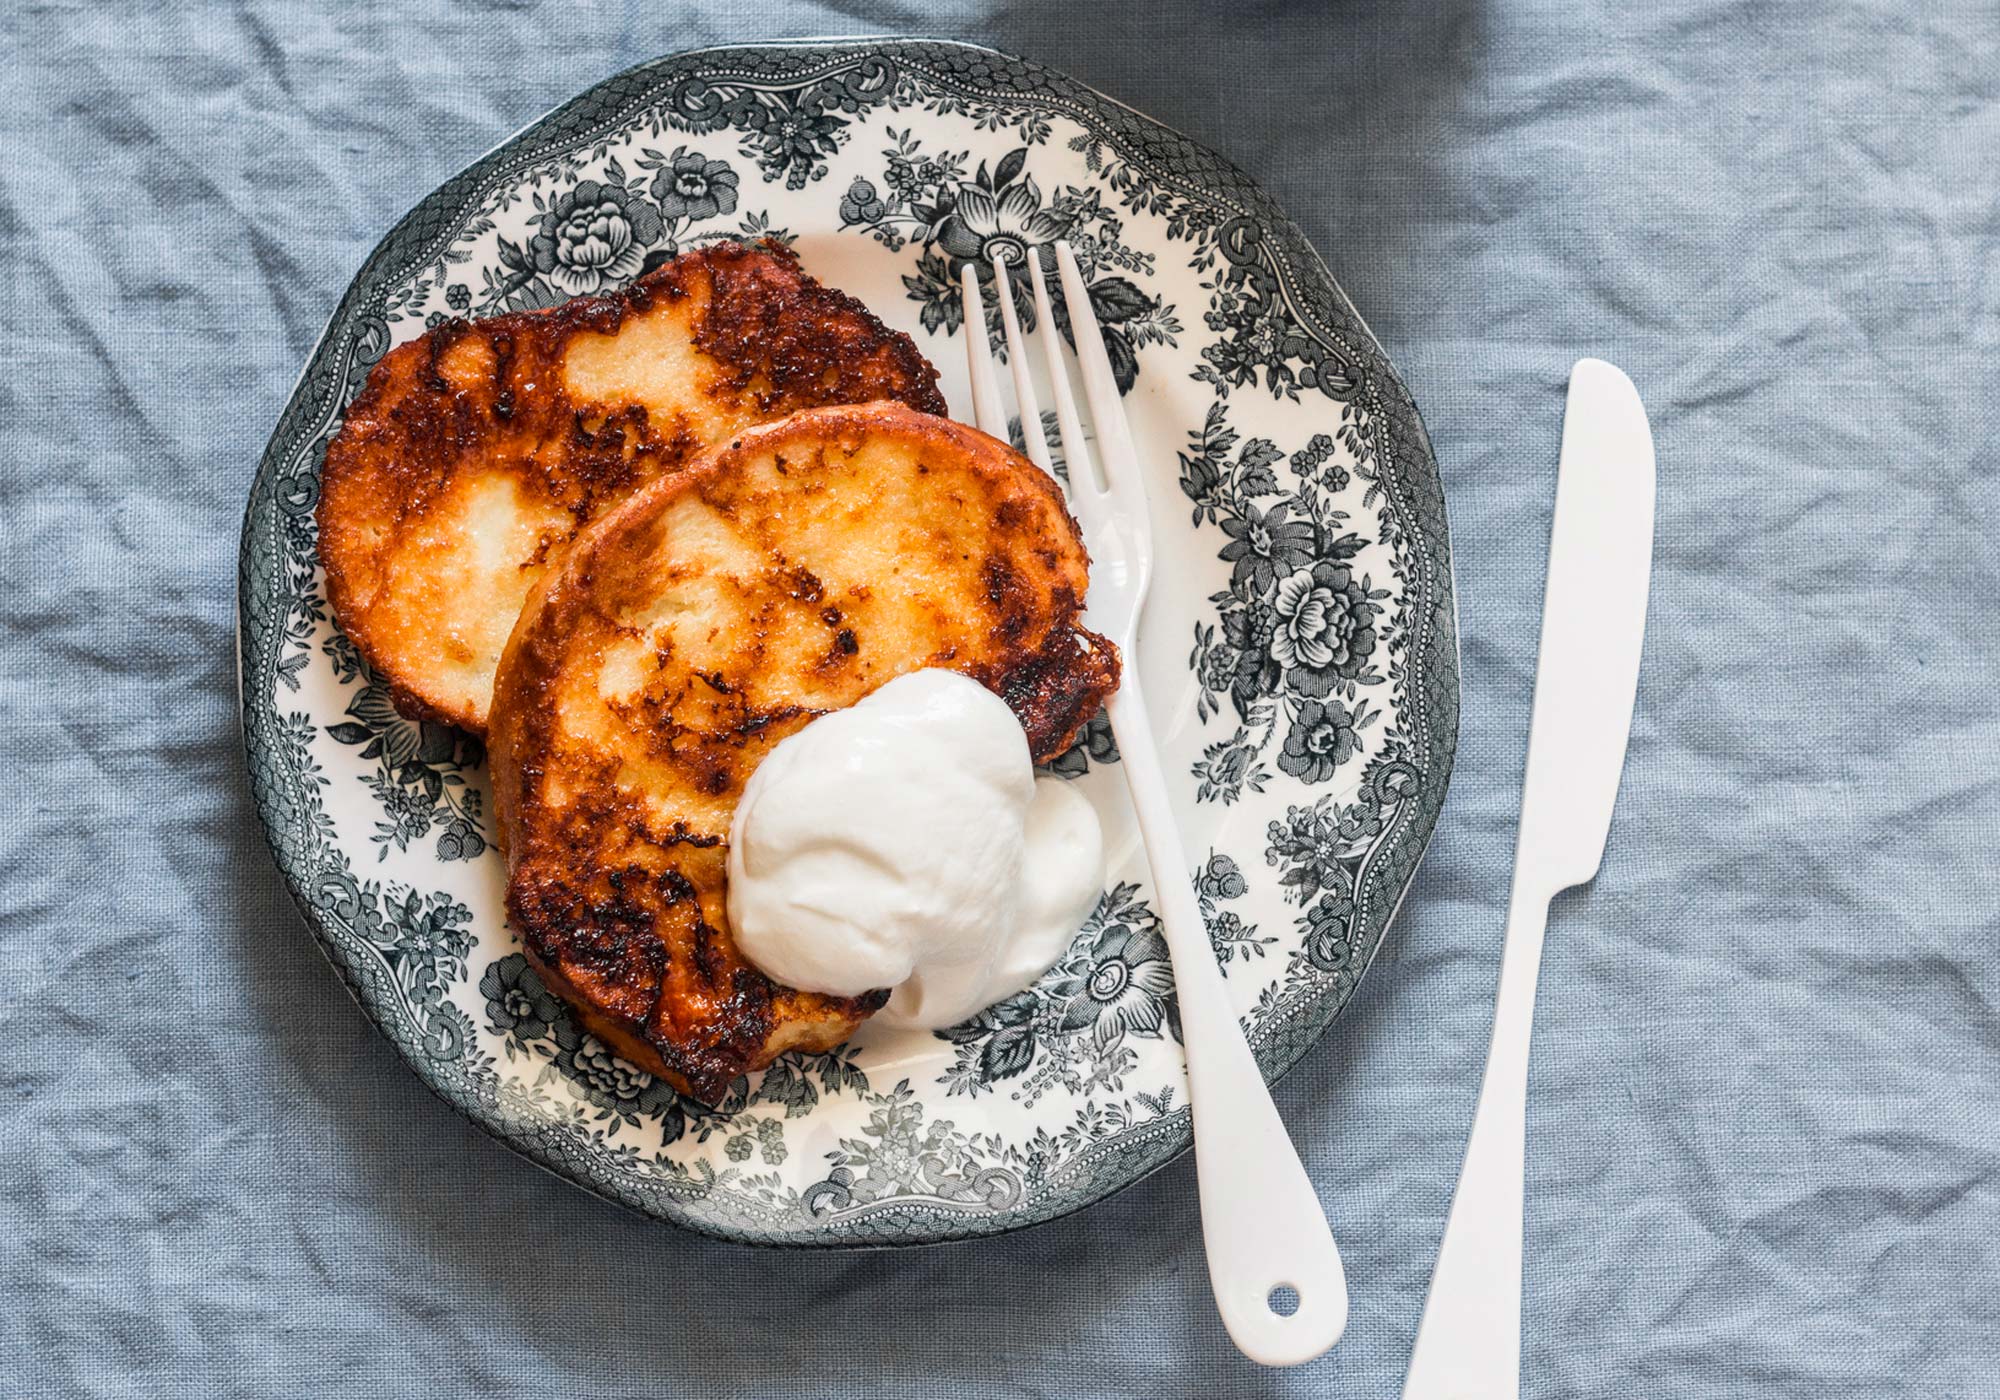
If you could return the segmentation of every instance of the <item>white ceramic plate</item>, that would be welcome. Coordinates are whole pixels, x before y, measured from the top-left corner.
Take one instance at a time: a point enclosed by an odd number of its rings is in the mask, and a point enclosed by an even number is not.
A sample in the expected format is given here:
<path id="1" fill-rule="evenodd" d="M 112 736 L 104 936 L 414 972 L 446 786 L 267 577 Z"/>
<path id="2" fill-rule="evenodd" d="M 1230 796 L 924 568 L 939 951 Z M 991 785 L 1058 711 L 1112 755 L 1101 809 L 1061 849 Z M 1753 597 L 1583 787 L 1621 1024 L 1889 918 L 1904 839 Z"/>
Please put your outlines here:
<path id="1" fill-rule="evenodd" d="M 712 238 L 774 236 L 793 243 L 809 272 L 860 297 L 938 363 L 952 404 L 968 404 L 955 277 L 961 259 L 1032 256 L 1059 235 L 1080 251 L 1147 466 L 1160 564 L 1139 654 L 1215 944 L 1267 1076 L 1281 1075 L 1334 1019 L 1374 954 L 1433 828 L 1453 760 L 1459 695 L 1447 535 L 1437 470 L 1413 405 L 1377 345 L 1299 231 L 1243 173 L 1193 142 L 1048 69 L 984 49 L 936 42 L 840 41 L 709 50 L 662 59 L 606 81 L 513 138 L 423 201 L 377 248 L 340 303 L 265 453 L 246 512 L 239 585 L 243 716 L 253 788 L 274 852 L 317 937 L 363 1006 L 424 1080 L 469 1117 L 542 1165 L 646 1213 L 726 1238 L 769 1244 L 880 1246 L 997 1233 L 1078 1209 L 1168 1162 L 1191 1142 L 1177 1018 L 1145 866 L 1101 719 L 1055 768 L 1080 783 L 1105 820 L 1111 871 L 1104 900 L 1067 955 L 1036 987 L 943 1036 L 870 1032 L 833 1054 L 785 1058 L 712 1108 L 684 1100 L 580 1031 L 525 965 L 505 918 L 480 746 L 454 730 L 402 720 L 329 621 L 313 546 L 319 463 L 346 404 L 384 350 L 448 316 L 489 314 L 619 285 L 675 251 Z"/>

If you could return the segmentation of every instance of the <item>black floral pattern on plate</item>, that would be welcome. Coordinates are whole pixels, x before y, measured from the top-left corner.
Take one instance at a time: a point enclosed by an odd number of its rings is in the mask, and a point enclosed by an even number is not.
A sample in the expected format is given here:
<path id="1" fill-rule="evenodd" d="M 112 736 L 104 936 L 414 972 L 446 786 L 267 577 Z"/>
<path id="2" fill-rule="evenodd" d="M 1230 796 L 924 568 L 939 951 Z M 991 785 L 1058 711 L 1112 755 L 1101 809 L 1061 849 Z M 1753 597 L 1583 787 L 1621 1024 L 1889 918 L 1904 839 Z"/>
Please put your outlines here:
<path id="1" fill-rule="evenodd" d="M 1449 767 L 1456 694 L 1443 514 L 1423 433 L 1390 370 L 1292 225 L 1226 162 L 1045 70 L 961 45 L 777 45 L 677 57 L 620 76 L 540 124 L 419 207 L 372 258 L 315 355 L 265 458 L 246 519 L 241 587 L 245 729 L 259 811 L 317 936 L 370 1013 L 422 1076 L 479 1123 L 560 1172 L 647 1211 L 718 1234 L 763 1242 L 886 1243 L 994 1232 L 1074 1208 L 1171 1155 L 1188 1140 L 1184 1113 L 1160 1072 L 1178 1026 L 1157 924 L 1135 884 L 1117 884 L 1044 982 L 949 1033 L 947 1074 L 924 1083 L 872 1084 L 854 1050 L 785 1057 L 711 1106 L 690 1104 L 578 1028 L 508 945 L 484 882 L 466 862 L 495 860 L 480 806 L 477 745 L 399 718 L 328 622 L 312 554 L 318 451 L 374 362 L 394 344 L 447 317 L 551 305 L 578 289 L 612 290 L 696 240 L 789 235 L 773 212 L 822 238 L 844 227 L 893 253 L 927 334 L 958 328 L 958 271 L 977 266 L 997 336 L 991 259 L 1022 267 L 1059 234 L 1074 244 L 1124 388 L 1156 389 L 1164 407 L 1186 375 L 1215 398 L 1178 464 L 1196 535 L 1182 542 L 1185 564 L 1208 572 L 1191 625 L 1199 803 L 1247 804 L 1270 833 L 1261 862 L 1213 850 L 1194 874 L 1212 945 L 1229 974 L 1257 988 L 1247 1025 L 1268 1069 L 1288 1065 L 1348 995 L 1429 832 Z M 1116 750 L 1100 720 L 1051 769 L 1084 778 Z M 356 858 L 429 887 L 357 878 Z"/>

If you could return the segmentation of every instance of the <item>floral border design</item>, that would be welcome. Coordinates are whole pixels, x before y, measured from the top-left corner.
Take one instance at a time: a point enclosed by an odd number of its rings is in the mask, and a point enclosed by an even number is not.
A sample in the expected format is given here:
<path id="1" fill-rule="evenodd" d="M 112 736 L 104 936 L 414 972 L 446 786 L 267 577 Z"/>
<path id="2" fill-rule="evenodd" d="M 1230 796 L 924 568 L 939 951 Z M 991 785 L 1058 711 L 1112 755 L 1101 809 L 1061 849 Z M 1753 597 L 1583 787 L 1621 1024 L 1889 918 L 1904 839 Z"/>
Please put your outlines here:
<path id="1" fill-rule="evenodd" d="M 1180 459 L 1180 487 L 1193 504 L 1193 523 L 1216 523 L 1227 538 L 1218 555 L 1232 565 L 1228 587 L 1212 595 L 1218 621 L 1196 624 L 1190 663 L 1201 690 L 1197 713 L 1206 721 L 1227 706 L 1239 721 L 1231 738 L 1209 746 L 1195 766 L 1199 800 L 1233 804 L 1247 790 L 1260 793 L 1271 776 L 1260 761 L 1283 725 L 1284 737 L 1274 756 L 1276 768 L 1305 784 L 1324 784 L 1361 753 L 1361 735 L 1383 716 L 1366 693 L 1385 684 L 1377 646 L 1387 591 L 1354 563 L 1366 544 L 1333 500 L 1350 482 L 1350 470 L 1335 458 L 1336 437 L 1320 433 L 1288 457 L 1296 487 L 1284 492 L 1273 466 L 1289 456 L 1268 438 L 1241 439 L 1215 404 Z M 1369 461 L 1353 404 L 1343 404 L 1338 435 L 1361 471 Z M 1392 728 L 1384 740 L 1384 752 L 1401 752 L 1404 738 Z"/>
<path id="2" fill-rule="evenodd" d="M 1119 198 L 1163 213 L 1192 238 L 1214 244 L 1209 324 L 1243 346 L 1197 372 L 1222 397 L 1247 383 L 1245 364 L 1283 398 L 1310 388 L 1354 406 L 1360 454 L 1385 505 L 1379 543 L 1392 552 L 1407 591 L 1372 625 L 1407 661 L 1387 682 L 1407 728 L 1407 751 L 1371 759 L 1350 802 L 1324 797 L 1273 824 L 1267 858 L 1297 892 L 1304 941 L 1247 1019 L 1265 1073 L 1282 1074 L 1334 1016 L 1376 947 L 1436 820 L 1455 744 L 1458 699 L 1448 546 L 1435 466 L 1415 411 L 1372 340 L 1299 233 L 1245 176 L 1211 153 L 1049 70 L 966 44 L 825 42 L 714 50 L 659 60 L 600 84 L 450 181 L 395 228 L 359 273 L 307 368 L 263 459 L 246 513 L 239 577 L 243 719 L 253 793 L 279 865 L 322 945 L 363 1006 L 430 1087 L 486 1129 L 549 1168 L 635 1208 L 727 1239 L 822 1246 L 921 1242 L 1000 1232 L 1077 1209 L 1164 1164 L 1189 1144 L 1186 1111 L 1165 1095 L 1083 1105 L 1067 1127 L 1004 1143 L 926 1116 L 907 1083 L 884 1089 L 852 1082 L 838 1064 L 800 1067 L 757 1086 L 763 1115 L 729 1104 L 723 1168 L 648 1151 L 602 1125 L 627 1121 L 623 1106 L 665 1123 L 670 1106 L 584 1036 L 561 1034 L 530 987 L 489 967 L 514 1047 L 537 1041 L 569 1083 L 594 1082 L 598 1097 L 537 1095 L 535 1081 L 502 1074 L 447 991 L 469 979 L 467 910 L 449 897 L 358 880 L 331 838 L 309 716 L 278 704 L 303 664 L 297 644 L 316 635 L 309 525 L 323 433 L 390 339 L 388 327 L 438 296 L 453 311 L 472 294 L 453 281 L 455 243 L 481 220 L 482 192 L 544 172 L 570 190 L 538 211 L 548 243 L 522 246 L 521 259 L 545 279 L 618 276 L 636 246 L 650 250 L 668 239 L 667 197 L 642 176 L 596 180 L 612 135 L 732 128 L 764 174 L 796 189 L 821 176 L 858 112 L 918 104 L 1046 142 L 1052 116 L 1076 122 Z M 866 1124 L 829 1154 L 829 1175 L 802 1193 L 749 1163 L 773 1165 L 770 1124 L 828 1086 L 871 1105 Z M 1093 935 L 1091 969 L 1060 970 L 1050 994 L 1061 1028 L 1097 971 L 1116 961 L 1130 978 L 1150 961 L 1141 911 L 1112 895 Z M 1220 953 L 1258 958 L 1273 940 L 1229 917 L 1230 873 L 1210 864 L 1203 892 Z M 682 172 L 683 148 L 653 169 L 707 179 L 676 217 L 691 225 L 725 212 L 713 159 Z M 1345 583 L 1305 580 L 1291 610 L 1359 607 Z M 1144 1034 L 1151 1022 L 1145 1002 L 1112 1019 L 1118 1034 Z M 1295 629 L 1293 654 L 1312 667 L 1325 631 Z M 409 761 L 384 744 L 372 755 L 394 780 Z M 637 182 L 660 216 L 657 236 L 632 186 Z M 683 1112 L 682 1131 L 700 1134 L 708 1115 Z M 1097 1035 L 1102 1019 L 1080 1020 L 1065 1033 Z M 1270 510 L 1247 494 L 1233 518 Z M 476 764 L 472 753 L 419 761 Z"/>
<path id="3" fill-rule="evenodd" d="M 1034 258 L 1053 276 L 1053 244 L 1060 238 L 1071 242 L 1121 392 L 1129 392 L 1138 379 L 1138 351 L 1149 344 L 1174 345 L 1182 326 L 1159 296 L 1148 294 L 1130 278 L 1154 271 L 1155 255 L 1125 244 L 1117 214 L 1104 206 L 1100 189 L 1069 184 L 1045 195 L 1026 168 L 1034 140 L 967 174 L 968 153 L 928 152 L 912 130 L 890 131 L 894 143 L 883 152 L 885 193 L 864 177 L 855 178 L 838 206 L 844 225 L 862 230 L 893 251 L 914 243 L 921 248 L 915 273 L 904 278 L 905 290 L 921 306 L 920 323 L 926 330 L 956 332 L 964 320 L 959 281 L 964 266 L 973 266 L 980 281 L 991 349 L 1003 360 L 1008 356 L 992 265 L 998 261 L 1020 270 Z M 1014 306 L 1026 333 L 1036 329 L 1037 310 L 1027 278 L 1011 279 Z M 1060 302 L 1054 312 L 1064 337 L 1075 342 Z"/>

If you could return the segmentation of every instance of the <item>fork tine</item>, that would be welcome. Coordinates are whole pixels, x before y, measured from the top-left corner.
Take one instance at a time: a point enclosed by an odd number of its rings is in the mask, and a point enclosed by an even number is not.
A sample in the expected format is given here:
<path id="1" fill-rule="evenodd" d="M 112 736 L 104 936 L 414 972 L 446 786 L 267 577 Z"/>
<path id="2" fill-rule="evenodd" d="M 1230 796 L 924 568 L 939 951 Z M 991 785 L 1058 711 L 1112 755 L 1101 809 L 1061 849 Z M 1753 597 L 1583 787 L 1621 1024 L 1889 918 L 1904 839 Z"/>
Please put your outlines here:
<path id="1" fill-rule="evenodd" d="M 981 301 L 976 266 L 970 261 L 963 266 L 961 278 L 963 312 L 967 337 L 968 366 L 973 398 L 975 426 L 992 436 L 1005 440 L 1008 434 L 991 357 L 990 339 Z"/>
<path id="2" fill-rule="evenodd" d="M 1027 456 L 1047 474 L 1054 475 L 1037 399 L 1032 384 L 1027 343 L 1023 335 L 1014 303 L 1011 285 L 1004 262 L 996 258 L 992 264 L 1022 428 L 1023 440 Z"/>
<path id="3" fill-rule="evenodd" d="M 1056 324 L 1039 257 L 1030 256 L 1029 268 L 1039 327 L 1048 364 L 1059 435 L 1070 480 L 1072 500 L 1079 499 L 1087 487 L 1101 489 L 1103 484 L 1084 436 L 1073 393 L 1061 334 Z"/>
<path id="4" fill-rule="evenodd" d="M 1143 480 L 1139 473 L 1129 428 L 1096 317 L 1074 255 L 1066 240 L 1059 240 L 1055 246 L 1087 399 L 1094 419 L 1102 474 L 1112 489 L 1134 493 L 1143 499 Z"/>

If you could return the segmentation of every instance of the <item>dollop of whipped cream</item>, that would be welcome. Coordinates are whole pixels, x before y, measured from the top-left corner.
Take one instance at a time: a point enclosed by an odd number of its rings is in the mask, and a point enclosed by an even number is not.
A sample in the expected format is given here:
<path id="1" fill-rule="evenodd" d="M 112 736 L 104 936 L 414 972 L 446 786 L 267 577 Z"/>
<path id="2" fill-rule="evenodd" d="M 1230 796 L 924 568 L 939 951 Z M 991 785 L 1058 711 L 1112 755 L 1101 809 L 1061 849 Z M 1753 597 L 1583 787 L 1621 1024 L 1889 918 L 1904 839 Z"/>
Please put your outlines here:
<path id="1" fill-rule="evenodd" d="M 900 676 L 850 708 L 823 716 L 779 743 L 752 774 L 733 817 L 728 857 L 728 912 L 736 944 L 749 961 L 781 984 L 840 997 L 894 988 L 877 1021 L 926 1029 L 954 1025 L 1030 984 L 1063 953 L 1102 890 L 1102 838 L 1094 808 L 1064 781 L 1035 777 L 1024 732 L 1004 702 L 973 680 L 934 668 Z"/>

